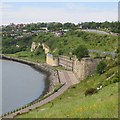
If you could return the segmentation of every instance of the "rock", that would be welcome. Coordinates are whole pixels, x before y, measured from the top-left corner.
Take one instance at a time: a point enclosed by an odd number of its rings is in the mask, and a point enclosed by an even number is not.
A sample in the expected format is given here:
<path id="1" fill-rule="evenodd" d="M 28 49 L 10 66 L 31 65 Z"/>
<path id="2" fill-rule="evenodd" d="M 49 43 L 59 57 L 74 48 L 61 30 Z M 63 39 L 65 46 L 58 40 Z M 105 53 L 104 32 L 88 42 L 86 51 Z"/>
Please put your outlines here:
<path id="1" fill-rule="evenodd" d="M 36 43 L 34 41 L 31 46 L 31 52 L 33 52 L 37 47 Z"/>

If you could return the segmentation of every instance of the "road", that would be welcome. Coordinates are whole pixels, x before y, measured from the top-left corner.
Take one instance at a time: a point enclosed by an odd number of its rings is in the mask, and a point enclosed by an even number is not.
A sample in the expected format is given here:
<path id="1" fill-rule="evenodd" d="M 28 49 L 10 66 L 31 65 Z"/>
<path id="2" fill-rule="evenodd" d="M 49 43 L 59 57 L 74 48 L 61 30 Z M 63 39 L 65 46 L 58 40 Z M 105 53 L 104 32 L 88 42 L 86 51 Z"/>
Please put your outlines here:
<path id="1" fill-rule="evenodd" d="M 65 92 L 63 91 L 65 91 L 71 86 L 75 84 L 79 83 L 79 81 L 76 77 L 73 72 L 69 71 L 58 71 L 59 76 L 61 84 L 64 84 L 63 87 L 62 87 L 56 92 L 50 96 L 45 99 L 40 101 L 40 102 L 34 104 L 28 107 L 18 111 L 9 115 L 3 118 L 14 118 L 17 114 L 21 114 L 26 113 L 32 110 L 33 109 L 35 109 L 53 100 L 59 96 Z"/>
<path id="2" fill-rule="evenodd" d="M 105 55 L 112 55 L 113 58 L 115 58 L 116 54 L 115 52 L 110 52 L 106 51 L 102 52 L 98 50 L 89 50 L 89 52 L 99 53 Z"/>
<path id="3" fill-rule="evenodd" d="M 109 33 L 104 31 L 93 29 L 82 29 L 82 31 L 95 33 L 101 34 L 110 35 L 118 36 L 118 33 L 109 32 L 111 33 Z"/>

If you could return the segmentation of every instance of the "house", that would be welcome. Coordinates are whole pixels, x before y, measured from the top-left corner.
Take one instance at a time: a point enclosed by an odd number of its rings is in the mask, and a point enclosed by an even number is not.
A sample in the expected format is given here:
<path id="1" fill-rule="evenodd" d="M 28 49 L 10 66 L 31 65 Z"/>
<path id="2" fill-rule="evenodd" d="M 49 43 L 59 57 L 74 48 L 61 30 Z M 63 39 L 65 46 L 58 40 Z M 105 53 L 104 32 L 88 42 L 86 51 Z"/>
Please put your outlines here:
<path id="1" fill-rule="evenodd" d="M 60 37 L 64 35 L 64 32 L 62 31 L 57 31 L 53 32 L 54 35 L 58 37 Z"/>

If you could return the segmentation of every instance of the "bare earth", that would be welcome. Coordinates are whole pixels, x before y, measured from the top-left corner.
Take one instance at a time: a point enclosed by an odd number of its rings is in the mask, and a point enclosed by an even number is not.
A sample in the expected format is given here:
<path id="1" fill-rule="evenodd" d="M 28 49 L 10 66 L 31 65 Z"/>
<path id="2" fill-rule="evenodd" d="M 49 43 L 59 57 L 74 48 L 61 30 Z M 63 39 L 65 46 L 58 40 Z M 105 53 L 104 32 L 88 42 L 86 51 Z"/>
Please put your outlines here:
<path id="1" fill-rule="evenodd" d="M 72 85 L 79 83 L 79 81 L 76 77 L 73 72 L 69 71 L 60 71 L 58 72 L 59 74 L 61 84 L 65 84 L 64 83 L 66 84 L 62 87 L 56 92 L 50 96 L 45 99 L 40 101 L 40 102 L 34 104 L 28 107 L 18 111 L 9 115 L 3 118 L 12 118 L 18 114 L 21 114 L 26 113 L 33 109 L 37 108 L 51 101 L 63 93 L 65 92 L 63 91 L 65 91 Z"/>

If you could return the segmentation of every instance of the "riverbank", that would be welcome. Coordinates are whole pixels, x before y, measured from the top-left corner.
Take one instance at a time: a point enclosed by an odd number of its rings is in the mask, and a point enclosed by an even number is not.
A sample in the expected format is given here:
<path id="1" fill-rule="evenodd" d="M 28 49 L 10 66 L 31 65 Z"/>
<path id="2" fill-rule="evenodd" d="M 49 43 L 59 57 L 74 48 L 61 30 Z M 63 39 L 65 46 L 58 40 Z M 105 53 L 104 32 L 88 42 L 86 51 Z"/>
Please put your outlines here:
<path id="1" fill-rule="evenodd" d="M 13 118 L 18 116 L 19 115 L 25 114 L 30 112 L 30 111 L 38 109 L 39 107 L 46 104 L 51 102 L 52 101 L 56 98 L 60 96 L 62 94 L 71 86 L 75 84 L 78 84 L 79 82 L 75 76 L 73 72 L 69 71 L 66 71 L 62 70 L 64 71 L 59 71 L 58 73 L 60 77 L 60 82 L 62 83 L 61 87 L 58 87 L 60 88 L 56 90 L 52 93 L 47 96 L 43 99 L 35 102 L 35 103 L 28 106 L 15 112 L 5 116 L 2 118 Z"/>
<path id="2" fill-rule="evenodd" d="M 61 83 L 61 84 L 56 90 L 55 88 L 53 92 L 49 91 L 49 93 L 45 95 L 42 99 L 39 99 L 34 102 L 31 103 L 26 106 L 24 106 L 21 108 L 11 113 L 7 114 L 1 117 L 4 118 L 13 118 L 17 116 L 18 115 L 24 114 L 29 112 L 34 109 L 36 109 L 41 106 L 50 102 L 62 94 L 71 86 L 75 84 L 79 83 L 79 81 L 75 76 L 73 72 L 69 71 L 61 70 L 62 71 L 57 71 L 57 74 L 55 75 L 55 72 L 54 74 L 50 72 L 52 72 L 54 69 L 51 67 L 49 66 L 46 67 L 49 68 L 51 69 L 46 69 L 46 68 L 43 64 L 42 68 L 44 66 L 45 68 L 42 70 L 47 70 L 51 73 L 49 80 L 50 79 L 52 82 L 51 81 L 52 85 L 50 86 L 54 86 L 56 83 L 54 78 L 56 78 L 54 77 L 57 75 L 59 83 Z M 6 58 L 9 59 L 17 61 L 16 60 L 18 61 L 18 59 L 14 58 L 11 59 L 11 57 L 5 56 L 5 60 Z M 34 64 L 31 62 L 29 63 L 27 60 L 28 64 L 33 64 L 32 65 Z M 22 60 L 23 63 L 26 61 Z M 36 63 L 35 66 L 36 66 L 36 64 L 38 65 L 39 63 Z M 1 56 L 4 57 L 4 56 L 5 55 Z M 40 66 L 39 66 L 40 68 L 42 67 Z"/>
<path id="3" fill-rule="evenodd" d="M 11 57 L 4 55 L 0 55 L 1 56 L 0 59 L 11 60 L 13 61 L 22 63 L 30 66 L 36 70 L 45 74 L 46 74 L 45 83 L 45 89 L 42 94 L 43 95 L 38 96 L 38 98 L 37 98 L 32 102 L 27 104 L 29 105 L 33 103 L 34 103 L 42 98 L 43 98 L 49 94 L 53 92 L 57 85 L 60 84 L 58 79 L 57 69 L 52 68 L 52 67 L 47 65 L 43 63 L 37 63 L 24 60 L 16 58 Z M 13 110 L 11 113 L 13 112 L 14 114 Z"/>

